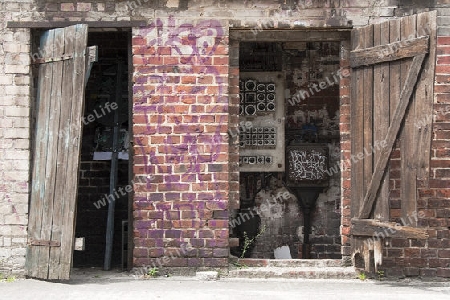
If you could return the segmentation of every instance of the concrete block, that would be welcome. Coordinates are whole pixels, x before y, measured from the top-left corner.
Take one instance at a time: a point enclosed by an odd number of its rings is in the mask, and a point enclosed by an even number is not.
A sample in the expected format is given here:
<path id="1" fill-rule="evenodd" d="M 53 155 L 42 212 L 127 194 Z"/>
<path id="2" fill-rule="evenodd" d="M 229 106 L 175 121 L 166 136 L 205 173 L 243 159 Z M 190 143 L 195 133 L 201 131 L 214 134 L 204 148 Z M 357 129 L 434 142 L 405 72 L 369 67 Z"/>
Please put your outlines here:
<path id="1" fill-rule="evenodd" d="M 12 75 L 8 75 L 4 74 L 6 75 L 0 75 L 0 85 L 11 85 L 13 80 L 13 76 Z"/>
<path id="2" fill-rule="evenodd" d="M 5 73 L 8 74 L 28 74 L 30 73 L 30 69 L 29 65 L 6 65 L 5 68 Z"/>
<path id="3" fill-rule="evenodd" d="M 27 238 L 23 237 L 25 238 L 12 238 L 10 243 L 12 243 L 14 245 L 20 245 L 25 246 L 27 242 Z"/>
<path id="4" fill-rule="evenodd" d="M 19 204 L 15 203 L 13 208 L 12 212 L 16 213 L 20 215 L 27 215 L 28 213 L 28 204 Z"/>
<path id="5" fill-rule="evenodd" d="M 13 126 L 13 120 L 11 119 L 0 119 L 0 128 L 4 128 L 2 129 L 8 128 L 12 128 Z M 1 148 L 8 148 L 6 147 L 0 147 Z M 10 141 L 11 143 L 12 145 L 12 141 Z"/>
<path id="6" fill-rule="evenodd" d="M 393 6 L 398 4 L 398 0 L 381 0 L 377 1 L 371 0 L 341 0 L 341 7 L 371 7 L 375 6 L 379 7 L 388 6 Z"/>
<path id="7" fill-rule="evenodd" d="M 167 7 L 170 8 L 178 8 L 179 4 L 179 0 L 168 0 L 166 4 Z"/>
<path id="8" fill-rule="evenodd" d="M 440 36 L 450 36 L 450 27 L 438 27 L 437 31 L 437 35 Z"/>
<path id="9" fill-rule="evenodd" d="M 12 232 L 11 226 L 2 224 L 0 226 L 0 235 L 5 237 L 7 236 L 11 236 Z"/>
<path id="10" fill-rule="evenodd" d="M 11 42 L 5 42 L 3 48 L 4 52 L 7 53 L 25 53 L 29 52 L 29 46 L 23 44 Z M 29 56 L 28 53 L 27 55 Z"/>
<path id="11" fill-rule="evenodd" d="M 13 35 L 14 40 L 17 44 L 18 43 L 30 44 L 30 30 L 28 29 L 24 29 L 20 30 L 16 30 L 16 31 Z"/>
<path id="12" fill-rule="evenodd" d="M 92 4 L 90 3 L 79 3 L 78 1 L 77 6 L 77 11 L 81 11 L 86 12 L 91 10 L 92 6 Z"/>
<path id="13" fill-rule="evenodd" d="M 200 272 L 196 272 L 196 279 L 202 281 L 210 281 L 217 280 L 218 278 L 218 272 L 214 271 L 198 271 Z"/>
<path id="14" fill-rule="evenodd" d="M 19 225 L 11 225 L 11 234 L 14 236 L 21 236 L 26 237 L 27 235 L 27 226 Z"/>
<path id="15" fill-rule="evenodd" d="M 14 202 L 17 203 L 27 203 L 23 201 L 24 196 L 26 196 L 28 202 L 28 197 L 29 197 L 28 193 L 30 192 L 29 189 L 29 185 L 28 181 L 24 181 L 22 182 L 17 182 L 17 183 L 13 185 L 13 191 L 17 193 L 14 197 Z M 20 201 L 18 200 L 21 199 Z"/>
<path id="16" fill-rule="evenodd" d="M 11 214 L 9 215 L 5 215 L 4 219 L 6 224 L 21 225 L 26 225 L 28 224 L 28 220 L 27 216 L 15 214 Z"/>
<path id="17" fill-rule="evenodd" d="M 440 16 L 450 16 L 450 8 L 441 8 L 437 9 L 437 15 Z"/>
<path id="18" fill-rule="evenodd" d="M 30 128 L 30 120 L 27 118 L 17 118 L 13 119 L 14 128 Z M 27 136 L 26 138 L 28 138 Z"/>
<path id="19" fill-rule="evenodd" d="M 0 96 L 0 106 L 14 106 L 15 104 L 14 97 L 10 95 L 9 96 L 3 95 L 4 96 Z"/>
<path id="20" fill-rule="evenodd" d="M 28 205 L 29 196 L 28 193 L 28 185 L 26 181 L 25 183 L 21 184 L 16 184 L 14 185 L 20 187 L 20 189 L 25 189 L 25 191 L 21 193 L 17 194 L 14 195 L 14 204 L 20 203 Z M 17 192 L 18 188 L 14 191 Z"/>
<path id="21" fill-rule="evenodd" d="M 438 16 L 437 19 L 437 25 L 440 26 L 446 26 L 450 25 L 450 16 Z"/>
<path id="22" fill-rule="evenodd" d="M 28 117 L 30 113 L 30 112 L 29 108 L 23 107 L 6 107 L 5 110 L 5 115 L 8 117 Z"/>
<path id="23" fill-rule="evenodd" d="M 20 138 L 25 139 L 30 137 L 29 129 L 27 128 L 11 128 L 9 129 L 5 129 L 4 132 L 4 138 Z"/>
<path id="24" fill-rule="evenodd" d="M 61 3 L 61 11 L 75 11 L 75 7 L 73 3 Z"/>
<path id="25" fill-rule="evenodd" d="M 30 140 L 28 139 L 15 139 L 13 142 L 13 146 L 15 149 L 19 149 L 28 150 L 30 149 Z M 19 169 L 22 170 L 22 168 L 19 164 Z M 28 162 L 27 165 L 29 165 Z"/>
<path id="26" fill-rule="evenodd" d="M 24 247 L 20 248 L 13 248 L 11 252 L 12 255 L 15 256 L 25 256 L 26 254 L 26 248 Z"/>
<path id="27" fill-rule="evenodd" d="M 0 259 L 3 258 L 7 258 L 11 257 L 11 249 L 7 248 L 0 248 Z"/>
<path id="28" fill-rule="evenodd" d="M 12 207 L 10 204 L 1 203 L 0 206 L 0 215 L 5 215 L 9 214 L 13 212 Z"/>
<path id="29" fill-rule="evenodd" d="M 14 37 L 12 32 L 7 32 L 2 34 L 2 38 L 4 42 L 14 42 Z"/>
<path id="30" fill-rule="evenodd" d="M 7 237 L 3 238 L 3 246 L 7 247 L 11 247 L 12 243 L 12 239 L 10 237 Z"/>
<path id="31" fill-rule="evenodd" d="M 14 101 L 14 105 L 20 107 L 30 107 L 30 101 L 31 101 L 28 95 L 23 96 L 19 95 L 14 95 L 16 96 L 13 96 Z"/>
<path id="32" fill-rule="evenodd" d="M 20 171 L 14 170 L 16 171 L 6 172 L 5 172 L 3 176 L 4 180 L 9 181 L 21 181 L 28 180 L 29 176 L 28 172 L 24 171 Z M 20 224 L 22 224 L 21 222 Z"/>
<path id="33" fill-rule="evenodd" d="M 15 75 L 14 77 L 14 81 L 15 85 L 30 85 L 30 76 L 26 75 Z"/>
<path id="34" fill-rule="evenodd" d="M 5 3 L 5 10 L 7 11 L 14 12 L 12 11 L 16 12 L 14 11 L 20 11 L 20 7 L 19 3 L 12 2 L 9 2 Z"/>
<path id="35" fill-rule="evenodd" d="M 26 259 L 24 254 L 23 256 L 19 256 L 13 257 L 10 259 L 11 263 L 14 265 L 14 269 L 17 270 L 19 266 L 20 267 L 24 267 L 26 262 Z"/>
<path id="36" fill-rule="evenodd" d="M 23 170 L 28 171 L 30 167 L 30 165 L 28 161 L 22 160 L 17 160 L 13 161 L 14 170 Z M 28 212 L 25 209 L 24 213 Z M 16 149 L 16 147 L 13 148 Z M 16 208 L 17 210 L 17 207 Z"/>

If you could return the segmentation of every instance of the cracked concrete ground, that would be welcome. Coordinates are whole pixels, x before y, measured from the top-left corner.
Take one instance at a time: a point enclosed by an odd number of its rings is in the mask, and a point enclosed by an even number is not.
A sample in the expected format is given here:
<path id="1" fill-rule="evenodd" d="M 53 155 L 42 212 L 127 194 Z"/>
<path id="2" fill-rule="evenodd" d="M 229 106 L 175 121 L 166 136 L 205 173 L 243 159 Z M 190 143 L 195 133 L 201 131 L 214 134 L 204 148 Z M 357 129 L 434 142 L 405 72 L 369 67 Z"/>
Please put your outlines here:
<path id="1" fill-rule="evenodd" d="M 442 282 L 424 282 L 416 280 L 384 281 L 349 279 L 262 279 L 222 278 L 216 281 L 205 281 L 199 280 L 194 277 L 161 277 L 149 279 L 138 279 L 124 273 L 116 273 L 96 271 L 82 274 L 75 274 L 68 282 L 49 282 L 30 279 L 20 279 L 13 282 L 0 282 L 0 291 L 1 299 L 97 299 L 147 299 L 212 299 L 216 300 L 227 299 L 316 299 L 381 299 L 385 300 L 394 299 L 450 299 L 450 281 Z"/>

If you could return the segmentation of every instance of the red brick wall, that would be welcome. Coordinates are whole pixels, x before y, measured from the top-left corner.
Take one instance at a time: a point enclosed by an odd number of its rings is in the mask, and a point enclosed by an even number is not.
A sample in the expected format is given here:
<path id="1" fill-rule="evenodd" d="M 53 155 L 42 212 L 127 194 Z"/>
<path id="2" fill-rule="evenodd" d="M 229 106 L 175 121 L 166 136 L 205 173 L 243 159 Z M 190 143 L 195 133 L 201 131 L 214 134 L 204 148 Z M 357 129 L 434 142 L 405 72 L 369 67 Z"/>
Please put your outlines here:
<path id="1" fill-rule="evenodd" d="M 134 175 L 146 179 L 146 183 L 135 183 L 134 216 L 134 266 L 150 265 L 183 267 L 212 266 L 227 266 L 229 249 L 228 232 L 229 149 L 227 137 L 228 123 L 228 75 L 229 69 L 227 27 L 215 20 L 187 20 L 167 18 L 158 19 L 147 27 L 134 30 L 132 38 L 134 74 L 133 101 Z"/>
<path id="2" fill-rule="evenodd" d="M 341 241 L 342 245 L 341 254 L 345 257 L 351 256 L 350 237 L 349 239 L 351 220 L 351 173 L 349 164 L 344 162 L 351 162 L 351 147 L 350 124 L 350 118 L 351 114 L 350 101 L 351 91 L 350 93 L 351 74 L 349 77 L 340 79 L 340 120 L 341 172 Z M 348 54 L 350 50 L 350 42 L 342 42 L 342 47 L 345 51 L 342 51 L 340 65 L 341 69 L 348 69 L 349 65 Z"/>
<path id="3" fill-rule="evenodd" d="M 429 182 L 418 181 L 418 192 L 417 211 L 418 217 L 417 226 L 427 229 L 429 236 L 428 240 L 400 239 L 388 239 L 388 246 L 384 255 L 383 264 L 386 268 L 388 274 L 397 276 L 450 277 L 450 198 L 450 162 L 449 158 L 450 150 L 450 113 L 450 103 L 448 79 L 450 75 L 450 65 L 448 59 L 450 52 L 450 38 L 445 36 L 438 36 L 434 92 L 433 132 Z M 397 220 L 400 207 L 400 197 L 398 189 L 399 181 L 397 176 L 391 184 L 391 219 Z M 400 164 L 397 158 L 393 163 L 391 173 L 398 171 Z M 393 157 L 396 158 L 400 154 L 395 151 Z"/>

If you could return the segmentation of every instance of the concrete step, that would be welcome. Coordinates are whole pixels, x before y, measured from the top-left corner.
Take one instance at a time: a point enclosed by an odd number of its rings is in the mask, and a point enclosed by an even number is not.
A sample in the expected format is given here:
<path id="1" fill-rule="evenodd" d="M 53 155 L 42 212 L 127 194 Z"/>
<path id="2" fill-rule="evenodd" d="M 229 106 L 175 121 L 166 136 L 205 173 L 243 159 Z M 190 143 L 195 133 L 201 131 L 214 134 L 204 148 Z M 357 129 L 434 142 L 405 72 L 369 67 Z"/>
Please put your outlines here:
<path id="1" fill-rule="evenodd" d="M 239 259 L 239 263 L 248 267 L 315 267 L 319 268 L 328 267 L 342 267 L 342 260 L 338 259 Z M 237 260 L 232 261 L 236 262 Z"/>
<path id="2" fill-rule="evenodd" d="M 237 278 L 292 278 L 315 279 L 354 279 L 358 277 L 353 267 L 246 267 L 234 269 L 229 271 L 228 277 Z"/>
<path id="3" fill-rule="evenodd" d="M 277 259 L 233 259 L 231 262 L 231 268 L 228 275 L 229 277 L 240 278 L 294 278 L 317 279 L 352 279 L 357 278 L 357 273 L 353 267 L 344 267 L 342 264 L 342 260 L 338 259 Z"/>

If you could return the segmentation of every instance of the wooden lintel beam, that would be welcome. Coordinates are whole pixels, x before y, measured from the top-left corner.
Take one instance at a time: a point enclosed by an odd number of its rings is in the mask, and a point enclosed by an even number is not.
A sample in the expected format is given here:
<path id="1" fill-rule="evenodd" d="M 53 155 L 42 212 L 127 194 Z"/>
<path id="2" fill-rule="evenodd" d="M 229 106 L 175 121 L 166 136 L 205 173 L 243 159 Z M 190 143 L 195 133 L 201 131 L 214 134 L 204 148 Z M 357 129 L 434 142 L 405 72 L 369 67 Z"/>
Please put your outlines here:
<path id="1" fill-rule="evenodd" d="M 140 27 L 149 25 L 147 20 L 137 20 L 135 21 L 7 21 L 7 28 L 40 28 L 44 29 L 57 28 L 67 27 L 72 25 L 81 24 L 87 24 L 89 28 L 121 28 Z"/>
<path id="2" fill-rule="evenodd" d="M 350 52 L 350 66 L 353 68 L 387 62 L 405 58 L 412 57 L 422 54 L 428 53 L 429 49 L 429 35 L 416 38 L 396 42 L 388 44 L 372 47 L 360 50 L 355 50 Z"/>
<path id="3" fill-rule="evenodd" d="M 361 219 L 368 219 L 373 208 L 374 202 L 378 193 L 382 178 L 386 169 L 394 144 L 406 112 L 413 91 L 416 85 L 421 67 L 424 60 L 425 54 L 418 55 L 420 56 L 415 56 L 412 63 L 400 95 L 400 100 L 398 104 L 392 120 L 393 120 L 389 127 L 385 140 L 386 146 L 382 148 L 378 156 L 371 180 L 364 198 L 364 201 L 360 209 L 358 217 Z"/>
<path id="4" fill-rule="evenodd" d="M 403 238 L 426 239 L 428 235 L 425 229 L 406 226 L 402 226 L 398 223 L 392 222 L 383 222 L 378 220 L 372 219 L 351 219 L 351 235 L 356 236 L 363 236 L 377 238 L 377 239 L 394 237 L 392 238 Z"/>

